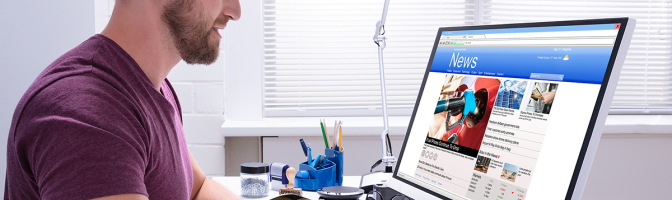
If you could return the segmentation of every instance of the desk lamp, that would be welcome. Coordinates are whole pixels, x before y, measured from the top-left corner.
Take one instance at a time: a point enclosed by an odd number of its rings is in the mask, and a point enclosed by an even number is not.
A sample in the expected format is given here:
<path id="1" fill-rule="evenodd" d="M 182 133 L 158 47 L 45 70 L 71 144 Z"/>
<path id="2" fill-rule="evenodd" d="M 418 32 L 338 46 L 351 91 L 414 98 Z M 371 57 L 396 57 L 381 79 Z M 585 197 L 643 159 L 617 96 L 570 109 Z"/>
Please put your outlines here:
<path id="1" fill-rule="evenodd" d="M 376 28 L 373 40 L 377 44 L 378 48 L 381 93 L 384 128 L 383 132 L 381 133 L 382 151 L 382 158 L 375 163 L 372 167 L 371 170 L 384 162 L 385 170 L 381 172 L 374 172 L 363 175 L 360 184 L 360 186 L 382 183 L 386 182 L 391 177 L 393 172 L 392 167 L 396 161 L 396 158 L 392 155 L 390 139 L 389 138 L 389 127 L 387 110 L 386 91 L 384 73 L 383 50 L 386 46 L 385 39 L 386 41 L 384 26 L 386 19 L 389 4 L 389 0 L 385 0 L 381 20 L 376 23 Z"/>

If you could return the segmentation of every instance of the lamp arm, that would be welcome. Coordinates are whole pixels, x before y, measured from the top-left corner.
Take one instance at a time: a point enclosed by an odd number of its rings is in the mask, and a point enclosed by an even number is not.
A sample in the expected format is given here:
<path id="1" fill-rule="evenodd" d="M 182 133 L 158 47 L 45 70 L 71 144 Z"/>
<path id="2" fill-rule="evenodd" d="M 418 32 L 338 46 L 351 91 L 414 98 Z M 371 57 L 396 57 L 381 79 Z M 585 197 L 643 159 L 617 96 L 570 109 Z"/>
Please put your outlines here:
<path id="1" fill-rule="evenodd" d="M 375 43 L 379 45 L 379 47 L 381 46 L 380 42 L 382 41 L 382 48 L 381 50 L 385 48 L 385 44 L 384 43 L 386 38 L 383 36 L 385 32 L 384 27 L 386 21 L 387 13 L 389 5 L 390 0 L 385 0 L 384 5 L 383 11 L 382 13 L 381 20 L 376 23 L 376 28 L 375 33 L 373 39 Z"/>
<path id="2" fill-rule="evenodd" d="M 381 20 L 376 23 L 376 29 L 375 34 L 373 38 L 374 42 L 378 45 L 378 50 L 379 66 L 380 76 L 381 94 L 383 115 L 384 129 L 381 134 L 382 154 L 382 162 L 385 163 L 385 172 L 392 172 L 392 166 L 396 162 L 396 158 L 392 154 L 390 145 L 388 141 L 389 127 L 387 109 L 386 92 L 384 72 L 383 50 L 386 46 L 385 39 L 386 41 L 384 26 L 386 19 L 390 0 L 385 0 L 384 6 L 382 14 Z"/>

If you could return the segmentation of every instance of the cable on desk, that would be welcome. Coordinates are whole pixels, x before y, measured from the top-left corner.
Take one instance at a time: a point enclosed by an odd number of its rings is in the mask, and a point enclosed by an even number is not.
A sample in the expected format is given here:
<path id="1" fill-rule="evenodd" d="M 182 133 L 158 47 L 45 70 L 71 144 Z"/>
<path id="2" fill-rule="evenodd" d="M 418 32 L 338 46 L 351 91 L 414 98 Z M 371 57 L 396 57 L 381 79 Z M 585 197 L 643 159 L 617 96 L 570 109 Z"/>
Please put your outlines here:
<path id="1" fill-rule="evenodd" d="M 390 134 L 386 135 L 387 142 L 386 144 L 389 150 L 389 152 L 387 152 L 391 155 L 389 156 L 393 156 L 393 155 L 392 151 L 393 152 L 391 143 L 389 135 Z M 376 167 L 382 163 L 382 159 L 381 159 L 377 161 L 376 161 L 372 167 L 371 166 L 370 172 L 372 172 Z"/>
<path id="2" fill-rule="evenodd" d="M 377 191 L 371 191 L 372 194 L 374 192 L 378 194 L 379 197 L 380 195 L 381 199 L 381 200 L 384 199 L 383 195 L 381 193 Z M 369 200 L 369 195 L 370 193 L 367 193 L 366 198 L 364 199 Z"/>

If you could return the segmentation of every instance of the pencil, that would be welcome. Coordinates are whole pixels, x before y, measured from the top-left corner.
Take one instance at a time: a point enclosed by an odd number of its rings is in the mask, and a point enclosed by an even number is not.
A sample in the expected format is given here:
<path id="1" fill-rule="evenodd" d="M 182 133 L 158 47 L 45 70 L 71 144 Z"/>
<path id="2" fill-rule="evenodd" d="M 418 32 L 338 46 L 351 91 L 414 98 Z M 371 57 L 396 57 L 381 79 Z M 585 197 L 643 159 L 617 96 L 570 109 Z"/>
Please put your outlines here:
<path id="1" fill-rule="evenodd" d="M 325 133 L 325 135 L 327 142 L 327 146 L 324 148 L 330 148 L 331 146 L 331 142 L 329 138 L 327 126 L 326 128 L 326 120 L 323 119 L 324 124 L 323 122 L 323 124 Z"/>
<path id="2" fill-rule="evenodd" d="M 339 146 L 338 144 L 339 148 L 339 152 L 342 152 L 342 129 L 340 125 L 339 126 Z"/>
<path id="3" fill-rule="evenodd" d="M 322 120 L 320 120 L 320 126 L 323 134 L 323 138 L 325 143 L 325 146 L 328 147 L 329 145 L 327 141 L 327 138 L 324 127 Z"/>

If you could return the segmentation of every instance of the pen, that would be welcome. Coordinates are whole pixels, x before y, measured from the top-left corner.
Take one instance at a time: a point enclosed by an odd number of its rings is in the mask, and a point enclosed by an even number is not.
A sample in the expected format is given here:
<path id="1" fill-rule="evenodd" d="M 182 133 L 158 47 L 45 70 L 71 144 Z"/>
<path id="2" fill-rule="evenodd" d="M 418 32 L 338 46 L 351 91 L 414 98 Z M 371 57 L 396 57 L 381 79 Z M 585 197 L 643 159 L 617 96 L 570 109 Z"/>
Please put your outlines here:
<path id="1" fill-rule="evenodd" d="M 320 126 L 322 130 L 324 140 L 325 144 L 325 145 L 328 149 L 329 145 L 327 141 L 327 137 L 326 135 L 324 126 L 322 120 L 320 120 Z"/>
<path id="2" fill-rule="evenodd" d="M 322 156 L 323 155 L 319 154 L 318 155 L 310 164 L 309 162 L 310 166 L 311 167 L 315 168 L 317 165 L 319 161 Z"/>
<path id="3" fill-rule="evenodd" d="M 312 156 L 312 152 L 310 147 L 307 149 L 308 153 L 308 159 L 307 164 L 309 165 L 311 164 Z"/>
<path id="4" fill-rule="evenodd" d="M 308 155 L 307 152 L 307 147 L 305 143 L 303 138 L 302 139 L 301 137 L 300 142 L 304 155 L 305 157 L 306 155 L 306 159 Z"/>
<path id="5" fill-rule="evenodd" d="M 338 131 L 338 120 L 336 120 L 334 124 L 334 144 L 332 149 L 334 150 L 338 150 L 336 149 L 338 138 L 337 140 L 338 134 L 337 135 Z"/>

